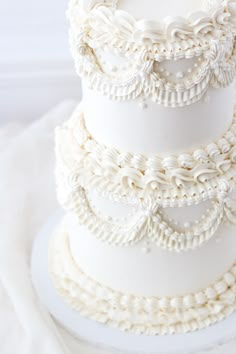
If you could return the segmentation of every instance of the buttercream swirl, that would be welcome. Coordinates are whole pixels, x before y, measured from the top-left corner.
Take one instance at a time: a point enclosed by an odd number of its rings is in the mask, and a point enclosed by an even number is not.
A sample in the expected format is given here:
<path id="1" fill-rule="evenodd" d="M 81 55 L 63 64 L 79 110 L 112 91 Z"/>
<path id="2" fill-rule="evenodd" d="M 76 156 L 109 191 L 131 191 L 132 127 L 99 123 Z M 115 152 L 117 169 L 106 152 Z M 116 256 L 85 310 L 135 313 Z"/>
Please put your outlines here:
<path id="1" fill-rule="evenodd" d="M 55 243 L 53 238 L 49 251 L 49 269 L 59 294 L 76 310 L 82 315 L 97 321 L 103 323 L 125 330 L 140 334 L 152 335 L 185 333 L 201 329 L 209 326 L 227 317 L 235 311 L 236 307 L 236 265 L 233 265 L 221 278 L 217 279 L 215 283 L 204 289 L 196 293 L 192 293 L 177 297 L 142 297 L 116 291 L 94 280 L 84 273 L 76 264 L 72 256 L 70 251 L 66 226 L 64 220 L 56 231 L 54 236 L 56 241 Z"/>
<path id="2" fill-rule="evenodd" d="M 129 189 L 134 190 L 138 189 L 147 192 L 161 191 L 164 193 L 167 191 L 185 190 L 190 189 L 199 185 L 205 186 L 214 180 L 220 177 L 224 178 L 227 173 L 230 179 L 236 166 L 236 118 L 235 114 L 231 125 L 227 132 L 219 139 L 204 146 L 204 145 L 194 151 L 185 152 L 178 155 L 164 156 L 156 154 L 150 155 L 140 154 L 136 154 L 129 152 L 122 152 L 115 148 L 110 148 L 96 141 L 87 130 L 80 104 L 73 114 L 71 119 L 61 128 L 57 128 L 57 136 L 56 140 L 58 161 L 69 171 L 82 175 L 82 171 L 87 175 L 91 174 L 103 178 L 111 183 L 119 184 L 125 189 Z"/>
<path id="3" fill-rule="evenodd" d="M 152 21 L 144 19 L 136 20 L 132 15 L 125 11 L 116 8 L 116 1 L 97 1 L 84 12 L 85 8 L 81 5 L 81 1 L 75 0 L 71 0 L 68 9 L 68 15 L 73 29 L 80 35 L 82 26 L 84 34 L 91 38 L 95 38 L 106 45 L 112 38 L 112 44 L 124 40 L 130 43 L 135 42 L 139 44 L 147 40 L 152 43 L 164 42 L 174 40 L 183 40 L 204 36 L 208 34 L 215 36 L 217 30 L 228 33 L 234 31 L 235 33 L 236 5 L 235 0 L 218 1 L 218 4 L 212 4 L 212 6 L 208 6 L 208 10 L 202 10 L 192 13 L 186 17 L 172 17 L 168 16 L 161 21 Z"/>

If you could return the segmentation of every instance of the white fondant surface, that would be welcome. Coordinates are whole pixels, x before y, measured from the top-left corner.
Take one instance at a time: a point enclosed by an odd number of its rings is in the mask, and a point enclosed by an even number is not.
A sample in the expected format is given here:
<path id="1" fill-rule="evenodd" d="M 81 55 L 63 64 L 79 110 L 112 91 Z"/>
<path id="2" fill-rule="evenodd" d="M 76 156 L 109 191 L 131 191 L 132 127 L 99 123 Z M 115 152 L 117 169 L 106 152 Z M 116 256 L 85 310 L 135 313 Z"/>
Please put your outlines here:
<path id="1" fill-rule="evenodd" d="M 186 16 L 187 14 L 204 8 L 204 1 L 200 0 L 177 0 L 179 1 L 168 0 L 163 2 L 162 0 L 153 0 L 139 1 L 137 7 L 137 0 L 119 0 L 118 3 L 118 8 L 127 11 L 135 17 L 138 18 L 144 18 L 152 20 L 160 20 L 164 17 L 171 16 Z"/>
<path id="2" fill-rule="evenodd" d="M 143 110 L 139 107 L 138 101 L 118 102 L 111 101 L 108 98 L 90 90 L 83 84 L 83 109 L 87 128 L 93 137 L 98 141 L 108 146 L 117 148 L 124 151 L 130 151 L 140 153 L 176 153 L 191 149 L 219 138 L 228 128 L 232 122 L 234 102 L 234 85 L 221 89 L 209 89 L 209 102 L 200 101 L 192 105 L 181 108 L 166 108 L 153 102 L 148 102 L 148 107 Z"/>
<path id="3" fill-rule="evenodd" d="M 210 241 L 197 250 L 178 253 L 163 250 L 155 245 L 151 246 L 151 252 L 146 254 L 142 251 L 143 243 L 134 246 L 125 248 L 121 247 L 110 246 L 98 240 L 83 226 L 79 226 L 76 218 L 72 215 L 68 215 L 68 227 L 70 243 L 70 248 L 75 261 L 83 271 L 91 277 L 104 284 L 116 290 L 142 296 L 178 296 L 200 290 L 205 287 L 214 282 L 225 272 L 232 266 L 236 259 L 236 246 L 235 227 L 224 225 Z"/>

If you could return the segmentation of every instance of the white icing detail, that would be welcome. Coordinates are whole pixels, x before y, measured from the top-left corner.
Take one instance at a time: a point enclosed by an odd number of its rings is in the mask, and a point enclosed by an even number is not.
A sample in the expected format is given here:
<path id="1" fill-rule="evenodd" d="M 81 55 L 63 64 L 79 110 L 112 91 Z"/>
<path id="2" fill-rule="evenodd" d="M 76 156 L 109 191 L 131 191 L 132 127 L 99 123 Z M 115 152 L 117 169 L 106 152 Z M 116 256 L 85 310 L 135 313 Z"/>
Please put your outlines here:
<path id="1" fill-rule="evenodd" d="M 222 183 L 222 188 L 218 192 L 218 198 L 214 201 L 213 206 L 206 215 L 202 215 L 202 220 L 198 221 L 197 225 L 185 224 L 183 229 L 170 224 L 174 223 L 172 219 L 166 220 L 165 216 L 159 213 L 159 204 L 148 205 L 148 209 L 143 209 L 142 204 L 136 214 L 134 220 L 125 223 L 123 220 L 115 220 L 112 218 L 106 219 L 97 214 L 90 204 L 85 190 L 81 187 L 77 188 L 71 195 L 69 203 L 64 203 L 60 201 L 64 208 L 74 212 L 82 225 L 86 225 L 89 230 L 100 240 L 109 244 L 120 246 L 131 246 L 139 242 L 148 238 L 158 246 L 167 249 L 177 251 L 182 251 L 199 247 L 204 243 L 214 236 L 215 233 L 225 218 L 228 222 L 236 224 L 236 202 L 229 198 L 230 189 L 228 186 L 227 193 L 224 188 L 224 183 Z"/>
<path id="2" fill-rule="evenodd" d="M 147 229 L 152 231 L 149 235 L 153 242 L 163 247 L 178 250 L 197 247 L 207 240 L 212 237 L 223 219 L 224 215 L 232 222 L 235 222 L 234 208 L 228 197 L 230 190 L 230 186 L 222 180 L 217 189 L 213 189 L 214 193 L 218 195 L 219 200 L 213 206 L 212 211 L 207 218 L 203 215 L 202 220 L 205 222 L 197 222 L 198 227 L 191 229 L 184 233 L 175 230 L 163 220 L 162 214 L 156 214 L 157 206 L 154 205 L 154 212 L 149 208 L 144 210 L 139 218 L 138 214 L 136 223 L 131 225 L 126 225 L 103 220 L 96 215 L 90 206 L 84 190 L 80 186 L 81 183 L 77 174 L 72 174 L 69 178 L 68 182 L 72 189 L 70 194 L 68 195 L 65 187 L 62 182 L 62 188 L 59 187 L 58 196 L 60 201 L 63 206 L 71 210 L 75 211 L 81 222 L 87 226 L 100 239 L 109 243 L 120 245 L 131 245 L 141 241 L 148 233 Z M 59 184 L 63 181 L 58 178 Z M 185 202 L 192 204 L 186 199 Z M 127 199 L 128 198 L 123 198 L 123 202 Z M 219 202 L 222 200 L 226 202 L 223 203 Z M 110 194 L 109 198 L 114 198 Z M 155 219 L 151 218 L 155 215 Z"/>
<path id="3" fill-rule="evenodd" d="M 83 315 L 99 322 L 108 324 L 123 330 L 129 330 L 136 333 L 150 335 L 164 334 L 185 333 L 207 327 L 229 316 L 236 308 L 236 265 L 234 265 L 219 279 L 207 288 L 195 293 L 177 297 L 142 297 L 116 291 L 97 282 L 85 274 L 75 263 L 72 257 L 69 247 L 67 231 L 62 223 L 56 231 L 54 236 L 56 241 L 52 240 L 49 251 L 49 268 L 56 287 L 61 296 L 76 310 L 77 310 Z"/>
<path id="4" fill-rule="evenodd" d="M 178 107 L 191 104 L 201 99 L 210 87 L 225 87 L 233 82 L 236 72 L 235 62 L 236 56 L 234 41 L 236 15 L 232 2 L 228 0 L 226 4 L 219 4 L 217 8 L 213 7 L 209 12 L 197 12 L 188 18 L 168 18 L 162 23 L 144 20 L 137 21 L 130 15 L 124 11 L 108 6 L 96 6 L 85 16 L 78 2 L 73 1 L 68 11 L 71 23 L 71 47 L 78 74 L 86 78 L 91 87 L 112 99 L 119 100 L 130 100 L 142 96 L 165 106 Z M 133 64 L 126 74 L 119 71 L 114 76 L 106 72 L 101 66 L 95 52 L 97 48 L 107 46 L 117 53 L 126 56 Z M 194 64 L 194 70 L 190 72 L 186 76 L 179 73 L 177 82 L 173 81 L 169 72 L 165 73 L 165 80 L 159 73 L 158 63 L 168 60 L 190 59 L 201 56 L 199 64 Z"/>
<path id="5" fill-rule="evenodd" d="M 235 223 L 236 204 L 230 199 L 230 195 L 235 185 L 235 142 L 236 125 L 235 118 L 229 130 L 217 141 L 202 147 L 191 153 L 183 153 L 178 156 L 173 156 L 162 158 L 158 156 L 135 155 L 131 153 L 121 153 L 115 149 L 110 149 L 94 141 L 85 127 L 82 114 L 78 114 L 76 110 L 72 119 L 57 130 L 57 171 L 58 198 L 63 207 L 76 213 L 81 223 L 85 225 L 101 240 L 114 245 L 130 246 L 139 242 L 147 237 L 159 246 L 168 249 L 178 251 L 196 248 L 200 246 L 214 235 L 219 226 L 226 220 Z M 86 190 L 92 190 L 96 186 L 97 193 L 112 200 L 121 202 L 129 205 L 129 201 L 136 205 L 136 213 L 129 224 L 124 220 L 103 216 L 94 208 L 88 198 Z M 160 208 L 197 204 L 208 199 L 213 199 L 212 208 L 198 220 L 193 221 L 193 225 L 189 225 L 182 229 L 171 220 L 167 220 Z M 143 178 L 146 183 L 141 183 Z"/>
<path id="6" fill-rule="evenodd" d="M 80 1 L 76 0 L 72 0 L 69 5 L 68 14 L 73 30 L 80 34 L 83 27 L 85 34 L 90 34 L 89 38 L 98 39 L 97 47 L 98 45 L 110 42 L 115 45 L 119 39 L 119 46 L 122 46 L 122 40 L 126 39 L 129 43 L 133 41 L 139 44 L 148 41 L 148 43 L 156 43 L 168 40 L 186 40 L 195 38 L 199 39 L 215 33 L 234 29 L 236 13 L 235 8 L 235 1 L 227 0 L 224 5 L 221 0 L 217 7 L 213 6 L 207 11 L 197 11 L 191 14 L 187 17 L 166 17 L 163 21 L 135 20 L 130 14 L 125 11 L 115 9 L 114 4 L 105 4 L 100 1 L 86 16 L 82 10 Z"/>
<path id="7" fill-rule="evenodd" d="M 183 72 L 178 72 L 177 71 L 176 76 L 178 79 L 183 79 L 184 77 L 185 76 Z"/>
<path id="8" fill-rule="evenodd" d="M 175 194 L 179 200 L 184 197 L 183 192 L 194 197 L 206 195 L 207 191 L 211 191 L 208 196 L 213 196 L 212 189 L 218 178 L 224 178 L 229 179 L 234 178 L 235 174 L 234 172 L 236 160 L 236 119 L 235 115 L 231 126 L 227 132 L 218 140 L 193 151 L 164 157 L 157 155 L 134 154 L 130 152 L 121 152 L 114 148 L 108 148 L 94 140 L 90 135 L 86 128 L 83 116 L 79 107 L 75 111 L 70 121 L 65 124 L 63 128 L 57 128 L 57 144 L 58 156 L 61 166 L 66 166 L 68 178 L 77 178 L 85 180 L 85 174 L 88 179 L 93 180 L 92 184 L 99 182 L 97 187 L 102 184 L 104 191 L 106 183 L 113 184 L 126 191 L 120 194 L 122 195 L 136 191 L 134 196 L 139 198 L 137 188 L 141 194 L 152 192 L 154 196 L 160 195 L 165 199 L 164 195 L 169 198 L 176 199 Z"/>

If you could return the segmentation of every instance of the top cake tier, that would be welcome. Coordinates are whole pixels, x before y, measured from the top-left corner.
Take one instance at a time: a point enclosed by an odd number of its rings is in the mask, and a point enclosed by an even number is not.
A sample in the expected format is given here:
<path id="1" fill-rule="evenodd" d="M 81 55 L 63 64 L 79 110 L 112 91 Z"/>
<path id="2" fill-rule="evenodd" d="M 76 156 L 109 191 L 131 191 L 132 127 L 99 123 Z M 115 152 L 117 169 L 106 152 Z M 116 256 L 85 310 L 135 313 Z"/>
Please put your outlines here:
<path id="1" fill-rule="evenodd" d="M 219 88 L 228 86 L 233 81 L 235 74 L 235 63 L 236 51 L 234 45 L 236 14 L 235 0 L 206 2 L 204 10 L 194 12 L 186 17 L 174 16 L 165 17 L 161 20 L 136 19 L 128 12 L 118 8 L 118 1 L 78 1 L 73 0 L 70 7 L 69 14 L 71 21 L 71 43 L 78 73 L 87 79 L 90 87 L 116 100 L 131 100 L 141 96 L 166 106 L 177 107 L 191 104 L 201 99 L 209 87 Z M 137 15 L 145 14 L 153 19 L 153 9 L 158 9 L 157 13 L 167 14 L 167 7 L 172 14 L 196 8 L 197 1 L 174 1 L 174 6 L 167 1 L 161 4 L 157 1 L 153 7 L 152 0 L 149 5 L 147 0 L 133 7 Z M 133 1 L 123 1 L 126 8 L 132 8 Z"/>
<path id="2" fill-rule="evenodd" d="M 168 153 L 185 150 L 218 138 L 228 127 L 232 121 L 233 103 L 233 84 L 236 72 L 236 46 L 235 42 L 236 26 L 236 0 L 210 0 L 200 2 L 196 0 L 160 1 L 148 0 L 144 1 L 124 0 L 119 1 L 105 0 L 71 0 L 68 12 L 71 25 L 70 38 L 72 51 L 78 74 L 83 78 L 84 94 L 84 112 L 87 126 L 94 138 L 110 146 L 114 146 L 122 150 L 147 153 L 159 152 Z M 174 118 L 177 130 L 171 132 Z M 141 113 L 140 108 L 149 110 Z M 135 134 L 129 134 L 135 127 Z M 118 108 L 116 100 L 121 103 Z"/>

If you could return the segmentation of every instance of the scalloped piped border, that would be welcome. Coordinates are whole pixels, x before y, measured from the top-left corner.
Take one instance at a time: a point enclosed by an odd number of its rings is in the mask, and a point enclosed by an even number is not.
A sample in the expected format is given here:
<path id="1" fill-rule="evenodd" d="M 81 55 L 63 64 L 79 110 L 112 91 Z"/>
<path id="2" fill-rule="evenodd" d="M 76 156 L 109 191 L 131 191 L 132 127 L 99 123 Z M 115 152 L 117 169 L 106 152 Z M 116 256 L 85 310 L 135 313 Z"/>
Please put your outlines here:
<path id="1" fill-rule="evenodd" d="M 101 215 L 92 205 L 84 188 L 78 187 L 65 197 L 61 192 L 63 189 L 63 180 L 61 180 L 62 185 L 58 185 L 57 190 L 58 201 L 65 210 L 72 211 L 76 216 L 80 224 L 84 225 L 93 233 L 95 237 L 101 241 L 114 246 L 120 246 L 127 247 L 138 243 L 143 240 L 150 240 L 158 246 L 165 249 L 176 252 L 185 251 L 198 248 L 212 238 L 219 227 L 226 222 L 236 225 L 236 203 L 230 196 L 231 191 L 227 183 L 223 183 L 219 189 L 217 198 L 213 202 L 212 208 L 208 209 L 206 214 L 202 214 L 202 219 L 182 229 L 166 221 L 162 211 L 158 202 L 149 203 L 145 206 L 145 202 L 136 204 L 137 213 L 132 222 L 125 221 Z M 125 204 L 132 206 L 127 199 Z"/>

